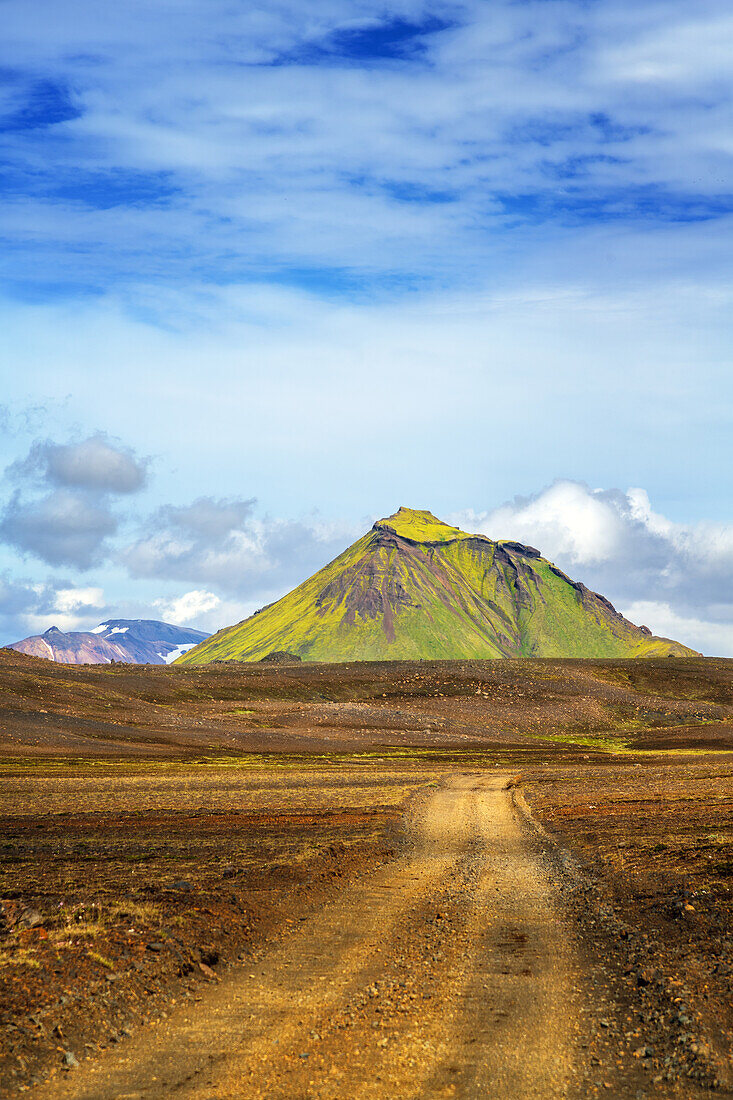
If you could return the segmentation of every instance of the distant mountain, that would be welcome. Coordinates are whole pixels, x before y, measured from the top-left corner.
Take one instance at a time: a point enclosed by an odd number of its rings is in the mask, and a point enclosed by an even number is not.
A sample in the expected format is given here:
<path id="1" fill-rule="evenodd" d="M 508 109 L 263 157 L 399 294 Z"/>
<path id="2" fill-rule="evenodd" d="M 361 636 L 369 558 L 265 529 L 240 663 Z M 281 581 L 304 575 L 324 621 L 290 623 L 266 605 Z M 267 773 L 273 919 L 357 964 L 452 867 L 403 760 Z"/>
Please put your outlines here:
<path id="1" fill-rule="evenodd" d="M 210 636 L 204 632 L 153 620 L 135 620 L 119 619 L 106 621 L 89 632 L 64 632 L 53 626 L 43 634 L 29 637 L 8 647 L 20 652 L 68 664 L 90 664 L 120 662 L 139 664 L 168 664 L 197 644 Z"/>
<path id="2" fill-rule="evenodd" d="M 284 650 L 310 661 L 548 657 L 616 657 L 687 656 L 695 652 L 676 642 L 652 636 L 648 629 L 628 622 L 606 598 L 573 581 L 532 547 L 466 533 L 439 520 L 429 512 L 400 508 L 397 513 L 376 523 L 369 532 L 328 565 L 282 598 L 240 623 L 220 631 L 178 658 L 180 664 L 201 664 L 217 659 L 258 661 L 274 650 Z"/>

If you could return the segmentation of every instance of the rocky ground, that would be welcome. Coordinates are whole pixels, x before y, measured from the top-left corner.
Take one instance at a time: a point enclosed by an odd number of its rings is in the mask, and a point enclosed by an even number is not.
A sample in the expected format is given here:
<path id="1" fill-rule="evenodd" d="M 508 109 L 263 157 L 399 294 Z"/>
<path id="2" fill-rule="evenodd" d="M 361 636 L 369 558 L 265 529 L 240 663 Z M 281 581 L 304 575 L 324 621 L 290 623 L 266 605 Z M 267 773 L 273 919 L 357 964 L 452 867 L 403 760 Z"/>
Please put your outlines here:
<path id="1" fill-rule="evenodd" d="M 143 768 L 53 769 L 52 774 L 30 775 L 26 769 L 7 769 L 3 777 L 0 820 L 0 1080 L 7 1086 L 42 1081 L 56 1066 L 90 1057 L 160 1016 L 187 991 L 212 980 L 262 944 L 288 935 L 308 913 L 338 893 L 356 875 L 379 865 L 396 850 L 402 805 L 424 776 L 383 776 L 375 784 L 363 772 L 306 771 L 295 768 L 240 773 L 231 768 Z"/>
<path id="2" fill-rule="evenodd" d="M 385 748 L 453 750 L 458 753 L 489 749 L 503 753 L 500 759 L 528 763 L 551 758 L 577 760 L 579 749 L 622 750 L 724 749 L 733 747 L 733 662 L 711 659 L 462 661 L 370 662 L 341 665 L 298 664 L 289 666 L 220 664 L 200 668 L 123 665 L 66 666 L 0 649 L 0 756 L 18 759 L 191 759 L 227 754 L 372 752 Z"/>
<path id="3" fill-rule="evenodd" d="M 544 662 L 468 662 L 195 670 L 64 667 L 0 652 L 0 900 L 0 1084 L 8 1098 L 30 1087 L 42 1095 L 134 1044 L 155 1020 L 162 1036 L 182 1012 L 216 1001 L 227 982 L 246 981 L 253 958 L 266 967 L 289 944 L 310 943 L 317 924 L 382 876 L 393 883 L 375 896 L 403 897 L 393 876 L 409 845 L 410 807 L 461 776 L 509 775 L 526 857 L 547 884 L 549 906 L 571 950 L 567 1026 L 565 1096 L 683 1096 L 730 1091 L 733 855 L 733 663 L 724 661 Z M 344 1003 L 319 1008 L 318 1039 L 293 1033 L 295 1077 L 283 1062 L 283 1095 L 344 1095 L 343 1067 L 357 1048 L 370 1051 L 365 1068 L 375 1096 L 400 1095 L 400 1062 L 395 1053 L 391 1089 L 369 1059 L 397 1049 L 423 1069 L 425 1095 L 470 1096 L 481 1076 L 467 1050 L 452 1063 L 431 1020 L 452 1018 L 459 1036 L 481 1032 L 477 1019 L 501 1027 L 501 996 L 483 996 L 491 982 L 479 965 L 481 933 L 500 898 L 476 888 L 478 869 L 488 858 L 489 824 L 473 832 L 475 852 L 463 870 L 395 916 L 393 950 L 367 959 Z M 514 966 L 524 950 L 510 913 L 504 913 L 499 955 Z M 314 1057 L 331 1074 L 330 1085 L 314 1091 L 302 1069 Z M 419 1058 L 411 1048 L 416 1037 L 427 1045 Z M 497 1096 L 514 1096 L 506 1080 Z M 470 1024 L 458 1020 L 472 1004 Z"/>
<path id="4" fill-rule="evenodd" d="M 601 1040 L 623 1065 L 630 1066 L 636 1058 L 656 1086 L 678 1083 L 683 1095 L 692 1081 L 717 1090 L 730 1088 L 733 1047 L 733 921 L 733 762 L 692 757 L 666 766 L 660 763 L 590 766 L 527 778 L 526 797 L 536 817 L 547 829 L 548 848 L 561 861 L 567 896 L 586 931 L 584 942 L 602 985 L 611 982 L 616 989 L 617 1007 Z"/>

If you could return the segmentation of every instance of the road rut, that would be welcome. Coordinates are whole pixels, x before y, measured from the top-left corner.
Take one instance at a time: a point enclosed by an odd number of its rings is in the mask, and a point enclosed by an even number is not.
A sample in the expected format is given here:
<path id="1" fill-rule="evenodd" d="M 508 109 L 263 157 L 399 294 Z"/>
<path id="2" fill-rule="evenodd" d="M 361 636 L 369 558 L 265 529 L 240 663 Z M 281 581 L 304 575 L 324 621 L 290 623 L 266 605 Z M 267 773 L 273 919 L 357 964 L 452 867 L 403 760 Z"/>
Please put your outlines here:
<path id="1" fill-rule="evenodd" d="M 57 1100 L 246 1100 L 250 1098 L 409 1098 L 460 1097 L 552 1100 L 570 1094 L 575 1057 L 573 1038 L 582 1000 L 578 969 L 551 877 L 513 805 L 505 776 L 459 775 L 431 794 L 412 815 L 406 853 L 353 887 L 302 925 L 285 943 L 245 969 L 203 989 L 200 1002 L 178 1006 L 168 1018 L 57 1082 L 53 1094 Z"/>

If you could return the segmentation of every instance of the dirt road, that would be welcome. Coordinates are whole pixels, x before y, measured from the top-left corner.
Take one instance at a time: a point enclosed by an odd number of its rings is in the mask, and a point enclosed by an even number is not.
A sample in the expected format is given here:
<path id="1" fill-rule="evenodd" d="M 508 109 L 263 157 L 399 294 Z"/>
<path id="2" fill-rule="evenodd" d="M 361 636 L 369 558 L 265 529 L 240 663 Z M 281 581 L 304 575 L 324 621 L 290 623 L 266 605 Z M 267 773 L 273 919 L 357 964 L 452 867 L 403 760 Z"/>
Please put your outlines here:
<path id="1" fill-rule="evenodd" d="M 411 841 L 405 852 L 298 927 L 279 948 L 202 989 L 200 998 L 179 1004 L 168 1018 L 52 1084 L 54 1100 L 197 1100 L 266 1098 L 390 1098 L 480 1097 L 552 1100 L 572 1092 L 575 1026 L 580 1018 L 582 994 L 570 943 L 547 871 L 513 806 L 505 777 L 460 775 L 415 806 L 409 825 Z"/>

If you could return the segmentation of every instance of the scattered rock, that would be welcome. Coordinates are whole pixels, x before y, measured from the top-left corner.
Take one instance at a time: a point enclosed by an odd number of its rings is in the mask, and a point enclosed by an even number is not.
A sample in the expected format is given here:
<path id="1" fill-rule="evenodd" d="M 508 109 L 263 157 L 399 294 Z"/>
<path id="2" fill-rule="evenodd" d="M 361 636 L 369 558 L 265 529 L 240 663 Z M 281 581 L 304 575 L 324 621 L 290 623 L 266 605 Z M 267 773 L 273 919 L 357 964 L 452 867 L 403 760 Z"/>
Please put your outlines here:
<path id="1" fill-rule="evenodd" d="M 64 1052 L 63 1059 L 64 1065 L 69 1068 L 73 1068 L 78 1066 L 78 1061 L 73 1052 L 69 1050 Z"/>
<path id="2" fill-rule="evenodd" d="M 296 654 L 287 651 L 277 650 L 268 654 L 260 660 L 260 663 L 285 664 L 296 663 L 300 663 L 303 659 Z"/>
<path id="3" fill-rule="evenodd" d="M 34 928 L 43 922 L 43 916 L 40 911 L 32 907 L 28 907 L 21 912 L 16 923 L 17 930 L 25 930 Z"/>

